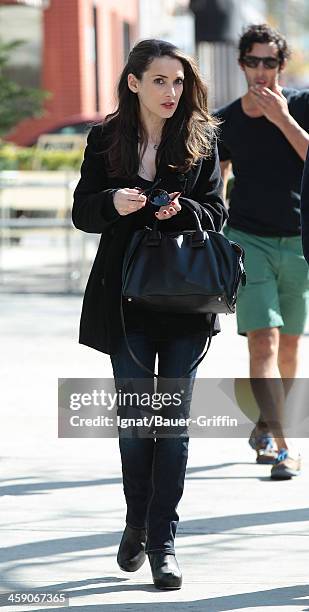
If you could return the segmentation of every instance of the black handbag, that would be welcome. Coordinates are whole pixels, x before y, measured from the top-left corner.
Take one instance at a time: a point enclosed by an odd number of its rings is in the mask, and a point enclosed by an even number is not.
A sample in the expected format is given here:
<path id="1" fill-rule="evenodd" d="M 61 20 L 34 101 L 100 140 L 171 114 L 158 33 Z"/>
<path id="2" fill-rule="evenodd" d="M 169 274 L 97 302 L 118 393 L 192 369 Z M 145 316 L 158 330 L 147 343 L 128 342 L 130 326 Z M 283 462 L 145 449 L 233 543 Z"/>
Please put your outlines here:
<path id="1" fill-rule="evenodd" d="M 209 349 L 216 315 L 222 313 L 235 313 L 239 285 L 247 283 L 244 267 L 244 251 L 240 245 L 230 241 L 222 234 L 216 231 L 210 215 L 213 230 L 203 230 L 196 212 L 186 204 L 195 219 L 195 229 L 170 232 L 159 232 L 157 220 L 152 228 L 146 227 L 134 233 L 126 250 L 123 266 L 121 316 L 124 335 L 131 357 L 142 367 L 149 372 L 139 361 L 131 350 L 127 340 L 123 308 L 123 300 L 135 303 L 151 310 L 189 314 L 212 313 L 211 331 L 206 350 L 193 366 L 188 373 L 192 371 L 202 360 Z"/>

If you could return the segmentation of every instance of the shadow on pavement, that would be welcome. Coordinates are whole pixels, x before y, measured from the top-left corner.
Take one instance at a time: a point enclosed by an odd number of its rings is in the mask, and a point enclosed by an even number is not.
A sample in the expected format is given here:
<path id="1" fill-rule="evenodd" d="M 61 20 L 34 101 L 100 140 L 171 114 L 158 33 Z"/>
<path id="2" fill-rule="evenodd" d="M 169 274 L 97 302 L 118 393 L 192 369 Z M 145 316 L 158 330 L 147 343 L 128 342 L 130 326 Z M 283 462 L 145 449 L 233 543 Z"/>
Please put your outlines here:
<path id="1" fill-rule="evenodd" d="M 0 486 L 0 496 L 9 495 L 13 496 L 38 494 L 45 491 L 47 492 L 53 490 L 70 488 L 89 487 L 102 485 L 121 484 L 122 480 L 120 476 L 113 478 L 105 478 L 94 480 L 89 480 L 83 481 L 77 480 L 75 481 L 43 482 L 12 485 Z"/>
<path id="2" fill-rule="evenodd" d="M 69 605 L 77 612 L 98 612 L 103 610 L 114 610 L 118 612 L 142 612 L 148 607 L 153 612 L 162 612 L 162 607 L 164 592 L 159 591 L 150 585 L 122 584 L 75 591 L 66 591 L 71 600 Z M 211 598 L 196 600 L 179 601 L 176 594 L 174 602 L 164 602 L 164 610 L 186 610 L 194 611 L 203 610 L 210 612 L 220 612 L 244 609 L 264 608 L 275 607 L 279 610 L 281 606 L 297 606 L 305 612 L 309 609 L 300 607 L 309 603 L 309 585 L 305 584 L 260 591 L 250 592 Z M 160 602 L 152 602 L 116 604 L 104 603 L 104 597 L 99 605 L 72 605 L 72 598 L 77 597 L 104 594 L 115 592 L 138 591 L 161 593 Z M 65 591 L 70 588 L 70 583 L 58 585 L 52 585 L 52 588 Z M 53 612 L 63 612 L 64 607 L 53 608 Z M 95 579 L 90 582 L 103 582 L 107 579 Z M 78 586 L 82 586 L 86 583 L 82 580 Z M 44 612 L 45 608 L 36 612 Z M 45 586 L 45 591 L 51 587 Z M 168 591 L 169 597 L 172 591 Z"/>
<path id="3" fill-rule="evenodd" d="M 118 545 L 121 539 L 122 531 L 116 531 L 108 533 L 87 535 L 65 538 L 60 538 L 16 545 L 9 547 L 2 547 L 0 553 L 0 563 L 3 564 L 7 562 L 18 561 L 24 559 L 29 559 L 90 550 L 91 551 L 112 546 Z M 189 520 L 182 521 L 177 532 L 177 539 L 188 535 L 223 533 L 234 529 L 238 529 L 255 526 L 292 523 L 305 521 L 309 521 L 309 508 L 298 509 L 270 512 L 222 516 Z"/>
<path id="4" fill-rule="evenodd" d="M 51 557 L 97 551 L 97 559 L 110 556 L 110 552 L 103 549 L 119 545 L 122 531 L 99 533 L 25 543 L 1 548 L 0 561 L 2 568 L 1 588 L 13 591 L 30 590 L 26 584 L 15 583 L 9 576 L 12 569 L 15 573 L 18 566 L 5 568 L 6 563 L 15 563 L 19 565 L 18 569 L 22 569 L 24 563 L 28 568 L 42 562 L 45 557 L 47 566 L 53 564 Z M 179 601 L 176 594 L 174 602 L 164 602 L 166 610 L 178 609 L 203 610 L 214 612 L 252 608 L 261 608 L 287 606 L 298 606 L 299 610 L 308 610 L 309 600 L 302 599 L 309 596 L 309 585 L 296 585 L 287 587 L 238 594 L 183 602 Z M 149 583 L 132 583 L 131 578 L 115 576 L 104 577 L 77 581 L 69 581 L 63 584 L 39 587 L 38 591 L 65 590 L 71 599 L 76 598 L 122 592 L 135 593 L 139 591 L 160 593 L 160 603 L 109 604 L 91 605 L 73 606 L 76 612 L 98 612 L 103 606 L 119 610 L 136 612 L 145 610 L 146 606 L 151 605 L 151 610 L 158 610 L 165 595 L 155 589 L 150 579 Z M 178 539 L 196 535 L 221 534 L 237 529 L 257 526 L 276 525 L 309 521 L 309 507 L 298 509 L 219 516 L 181 521 L 178 532 Z M 7 485 L 1 489 L 12 495 L 30 494 L 55 489 L 121 483 L 121 478 L 105 478 L 97 480 L 71 481 Z M 234 463 L 223 464 L 188 468 L 188 474 L 194 478 L 194 474 L 234 465 Z M 276 573 L 276 578 L 280 580 L 280 574 Z M 74 564 L 74 557 L 68 561 Z M 52 609 L 60 611 L 63 607 Z M 56 562 L 61 563 L 59 557 Z M 0 603 L 0 608 L 4 605 Z"/>
<path id="5" fill-rule="evenodd" d="M 69 481 L 63 481 L 35 482 L 37 483 L 30 482 L 23 484 L 15 484 L 2 486 L 1 482 L 9 481 L 11 479 L 7 479 L 3 481 L 0 480 L 0 496 L 9 495 L 13 496 L 38 494 L 41 492 L 69 488 L 87 487 L 105 485 L 122 484 L 122 478 L 120 477 L 105 478 L 93 480 L 87 480 L 83 481 L 79 480 Z M 200 472 L 210 471 L 238 465 L 246 465 L 250 462 L 230 462 L 228 463 L 216 464 L 204 466 L 191 467 L 187 468 L 186 477 L 190 479 L 190 475 Z M 31 476 L 27 477 L 22 477 L 18 478 L 12 477 L 11 480 L 33 479 L 38 480 L 40 476 Z M 243 478 L 240 476 L 232 476 L 230 477 L 221 477 L 224 478 Z M 199 477 L 202 478 L 208 479 L 205 477 Z"/>

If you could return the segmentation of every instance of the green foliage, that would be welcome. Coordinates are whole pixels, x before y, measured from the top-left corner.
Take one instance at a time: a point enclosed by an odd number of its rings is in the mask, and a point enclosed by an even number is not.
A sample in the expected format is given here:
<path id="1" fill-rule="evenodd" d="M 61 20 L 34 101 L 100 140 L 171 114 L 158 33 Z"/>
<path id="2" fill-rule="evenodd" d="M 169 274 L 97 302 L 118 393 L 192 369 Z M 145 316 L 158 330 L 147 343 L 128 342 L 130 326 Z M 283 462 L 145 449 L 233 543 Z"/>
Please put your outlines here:
<path id="1" fill-rule="evenodd" d="M 78 171 L 81 165 L 83 157 L 83 151 L 72 151 L 55 150 L 51 151 L 39 151 L 39 157 L 41 165 L 41 169 L 48 170 L 55 170 L 70 169 Z M 35 156 L 38 157 L 38 154 Z"/>
<path id="2" fill-rule="evenodd" d="M 43 114 L 42 106 L 45 99 L 50 95 L 48 92 L 28 87 L 23 87 L 13 80 L 7 77 L 6 72 L 9 62 L 11 52 L 16 48 L 22 45 L 23 41 L 17 40 L 10 43 L 2 43 L 0 40 L 0 135 L 5 135 L 16 125 L 23 119 L 39 116 Z"/>
<path id="3" fill-rule="evenodd" d="M 4 143 L 0 148 L 0 170 L 52 170 L 50 171 L 69 169 L 79 171 L 83 157 L 83 150 L 68 151 L 58 150 L 40 150 L 33 147 L 26 148 Z"/>

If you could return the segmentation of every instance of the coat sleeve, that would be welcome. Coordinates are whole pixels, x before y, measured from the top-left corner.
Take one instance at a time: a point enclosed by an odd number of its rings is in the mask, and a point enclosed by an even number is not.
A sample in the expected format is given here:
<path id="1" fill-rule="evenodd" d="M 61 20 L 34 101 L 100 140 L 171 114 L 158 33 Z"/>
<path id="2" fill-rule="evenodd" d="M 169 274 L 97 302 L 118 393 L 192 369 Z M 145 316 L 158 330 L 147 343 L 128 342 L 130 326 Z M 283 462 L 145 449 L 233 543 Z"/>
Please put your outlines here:
<path id="1" fill-rule="evenodd" d="M 112 224 L 119 220 L 120 216 L 113 204 L 113 195 L 116 190 L 107 188 L 107 175 L 103 155 L 99 153 L 102 147 L 101 126 L 94 126 L 90 132 L 87 139 L 87 144 L 84 155 L 84 159 L 81 168 L 81 176 L 74 193 L 72 216 L 72 220 L 75 227 L 86 232 L 95 233 L 102 233 Z"/>
<path id="2" fill-rule="evenodd" d="M 215 142 L 211 156 L 203 159 L 199 171 L 199 175 L 192 192 L 189 197 L 180 197 L 179 202 L 183 205 L 182 209 L 178 215 L 162 223 L 169 223 L 169 230 L 180 229 L 192 226 L 192 213 L 186 208 L 186 204 L 196 212 L 204 229 L 212 229 L 212 223 L 216 231 L 220 231 L 228 215 L 222 196 L 223 185 L 221 177 L 220 163 L 218 154 L 217 143 Z"/>
<path id="3" fill-rule="evenodd" d="M 301 197 L 301 224 L 302 240 L 304 256 L 309 264 L 309 148 L 305 164 L 302 182 Z"/>

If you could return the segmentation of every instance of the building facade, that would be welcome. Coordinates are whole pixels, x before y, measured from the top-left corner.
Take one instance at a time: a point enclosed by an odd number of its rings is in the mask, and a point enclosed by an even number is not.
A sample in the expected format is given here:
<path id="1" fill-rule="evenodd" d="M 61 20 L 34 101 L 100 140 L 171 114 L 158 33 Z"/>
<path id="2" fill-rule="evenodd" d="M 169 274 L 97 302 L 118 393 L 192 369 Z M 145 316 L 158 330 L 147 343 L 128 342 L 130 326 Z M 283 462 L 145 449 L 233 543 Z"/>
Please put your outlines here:
<path id="1" fill-rule="evenodd" d="M 39 86 L 51 94 L 45 105 L 45 112 L 43 117 L 22 121 L 7 138 L 21 145 L 30 144 L 43 132 L 56 128 L 72 120 L 81 122 L 103 117 L 115 107 L 115 86 L 131 46 L 138 36 L 138 25 L 139 5 L 138 0 L 0 0 L 0 40 L 7 41 L 24 38 L 25 44 L 12 56 L 10 72 L 18 81 L 26 85 Z"/>

